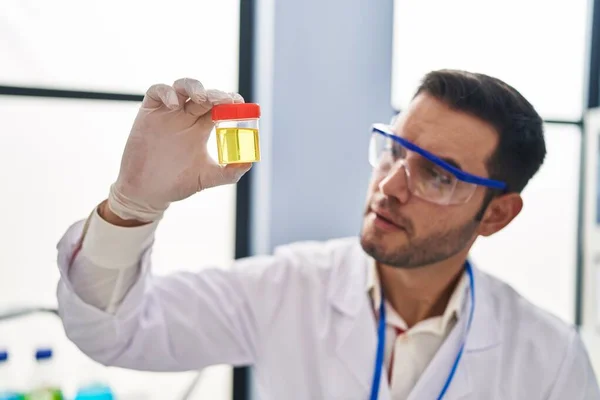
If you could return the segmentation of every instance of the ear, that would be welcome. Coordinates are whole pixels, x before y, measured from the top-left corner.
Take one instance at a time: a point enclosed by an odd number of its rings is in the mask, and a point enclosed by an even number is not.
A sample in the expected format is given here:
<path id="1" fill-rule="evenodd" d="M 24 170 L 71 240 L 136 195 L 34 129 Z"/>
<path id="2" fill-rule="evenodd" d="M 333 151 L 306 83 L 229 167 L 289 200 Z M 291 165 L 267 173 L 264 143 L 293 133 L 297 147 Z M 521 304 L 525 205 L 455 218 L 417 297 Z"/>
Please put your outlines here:
<path id="1" fill-rule="evenodd" d="M 479 226 L 478 234 L 484 236 L 489 236 L 499 231 L 508 225 L 520 212 L 523 206 L 523 201 L 521 196 L 517 193 L 510 193 L 494 198 L 487 207 Z"/>

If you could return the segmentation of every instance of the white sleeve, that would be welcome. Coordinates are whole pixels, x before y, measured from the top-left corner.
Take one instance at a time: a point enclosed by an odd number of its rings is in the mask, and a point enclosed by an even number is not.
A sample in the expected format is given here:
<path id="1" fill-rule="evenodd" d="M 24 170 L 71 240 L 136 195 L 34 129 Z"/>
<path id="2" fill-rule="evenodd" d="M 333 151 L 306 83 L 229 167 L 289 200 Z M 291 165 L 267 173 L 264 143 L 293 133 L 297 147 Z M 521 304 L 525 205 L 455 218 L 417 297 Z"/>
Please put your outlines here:
<path id="1" fill-rule="evenodd" d="M 86 247 L 87 236 L 80 254 L 76 255 L 85 223 L 79 222 L 70 227 L 58 244 L 58 264 L 61 275 L 57 291 L 59 310 L 67 336 L 87 355 L 101 364 L 142 370 L 163 371 L 177 371 L 197 369 L 216 364 L 253 365 L 260 345 L 258 339 L 269 325 L 284 292 L 288 269 L 285 257 L 270 256 L 249 258 L 236 261 L 230 269 L 204 268 L 195 273 L 178 272 L 165 276 L 152 276 L 151 271 L 151 246 L 143 249 L 139 258 L 137 277 L 126 291 L 119 290 L 111 283 L 112 290 L 111 297 L 116 299 L 125 293 L 114 312 L 108 312 L 101 307 L 95 306 L 93 297 L 107 298 L 105 289 L 99 290 L 84 277 L 76 282 L 80 286 L 77 290 L 70 276 L 76 276 L 68 271 L 91 266 L 109 265 L 118 271 L 129 269 L 137 254 L 130 253 L 131 259 L 115 257 L 123 252 L 92 250 L 99 247 Z M 123 239 L 121 227 L 109 232 Z M 114 250 L 122 246 L 128 247 L 121 241 L 112 244 Z M 104 238 L 98 237 L 94 240 L 101 243 Z M 90 231 L 99 233 L 103 229 Z"/>
<path id="2" fill-rule="evenodd" d="M 570 344 L 558 375 L 554 381 L 553 388 L 548 398 L 550 400 L 561 400 L 565 399 L 574 400 L 600 400 L 600 391 L 597 380 L 584 345 L 578 333 L 573 329 Z"/>
<path id="3" fill-rule="evenodd" d="M 158 222 L 138 227 L 123 228 L 112 225 L 101 218 L 95 209 L 87 221 L 87 227 L 81 247 L 74 258 L 68 270 L 68 276 L 74 290 L 81 299 L 88 304 L 111 313 L 119 306 L 125 295 L 135 282 L 139 275 L 139 261 L 142 254 L 152 243 Z"/>

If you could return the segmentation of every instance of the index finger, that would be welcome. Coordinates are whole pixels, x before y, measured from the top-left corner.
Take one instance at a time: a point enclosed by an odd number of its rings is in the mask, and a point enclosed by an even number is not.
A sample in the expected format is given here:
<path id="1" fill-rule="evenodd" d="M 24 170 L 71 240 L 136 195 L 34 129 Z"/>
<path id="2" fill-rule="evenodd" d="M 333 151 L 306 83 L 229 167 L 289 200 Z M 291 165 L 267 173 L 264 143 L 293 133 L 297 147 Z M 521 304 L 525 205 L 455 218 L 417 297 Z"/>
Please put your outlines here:
<path id="1" fill-rule="evenodd" d="M 164 84 L 155 84 L 150 87 L 147 91 L 142 102 L 142 107 L 147 108 L 160 108 L 163 104 L 172 109 L 179 107 L 179 100 L 176 93 L 174 88 L 168 85 Z"/>

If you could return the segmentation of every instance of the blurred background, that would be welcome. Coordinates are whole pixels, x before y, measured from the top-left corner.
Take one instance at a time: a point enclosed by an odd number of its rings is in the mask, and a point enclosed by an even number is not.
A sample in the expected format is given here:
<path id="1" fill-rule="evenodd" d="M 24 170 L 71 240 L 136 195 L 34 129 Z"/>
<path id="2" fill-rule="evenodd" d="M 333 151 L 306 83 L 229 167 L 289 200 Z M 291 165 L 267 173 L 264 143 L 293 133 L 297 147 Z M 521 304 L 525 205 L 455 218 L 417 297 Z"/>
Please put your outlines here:
<path id="1" fill-rule="evenodd" d="M 304 0 L 300 2 L 277 0 L 177 0 L 157 2 L 3 0 L 0 9 L 0 180 L 3 186 L 0 204 L 0 315 L 24 309 L 45 309 L 22 317 L 0 320 L 0 348 L 10 353 L 10 370 L 23 381 L 36 372 L 35 350 L 52 348 L 52 369 L 68 397 L 90 382 L 108 383 L 119 399 L 251 399 L 251 370 L 218 365 L 198 373 L 149 373 L 102 367 L 86 358 L 65 336 L 59 319 L 49 311 L 56 307 L 56 243 L 69 225 L 85 217 L 106 195 L 118 172 L 122 149 L 145 90 L 154 83 L 168 83 L 185 76 L 201 80 L 206 87 L 239 92 L 249 101 L 261 103 L 261 160 L 238 185 L 213 189 L 173 206 L 157 233 L 154 260 L 157 274 L 216 265 L 227 268 L 235 258 L 271 252 L 275 246 L 293 241 L 356 235 L 360 226 L 370 169 L 367 158 L 369 127 L 373 122 L 385 122 L 408 105 L 421 76 L 436 68 L 459 68 L 493 75 L 516 87 L 536 108 L 545 120 L 548 155 L 543 167 L 524 192 L 525 209 L 505 231 L 477 243 L 471 255 L 477 266 L 503 279 L 537 305 L 578 326 L 600 376 L 600 110 L 600 0 L 343 0 Z"/>

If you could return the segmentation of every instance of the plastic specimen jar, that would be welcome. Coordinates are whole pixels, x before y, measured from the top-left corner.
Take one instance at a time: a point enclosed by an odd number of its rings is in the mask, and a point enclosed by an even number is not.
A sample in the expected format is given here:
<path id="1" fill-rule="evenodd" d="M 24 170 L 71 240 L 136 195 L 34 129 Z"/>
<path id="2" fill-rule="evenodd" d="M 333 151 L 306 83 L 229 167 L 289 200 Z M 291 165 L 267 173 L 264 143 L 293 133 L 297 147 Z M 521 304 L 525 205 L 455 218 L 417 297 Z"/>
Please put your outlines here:
<path id="1" fill-rule="evenodd" d="M 260 107 L 258 104 L 250 103 L 219 104 L 212 108 L 212 119 L 215 123 L 217 148 L 218 152 L 218 164 L 247 163 L 260 161 L 259 129 Z"/>

